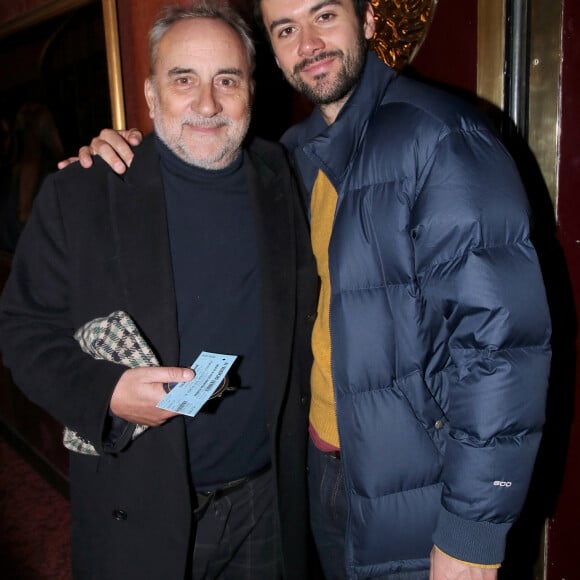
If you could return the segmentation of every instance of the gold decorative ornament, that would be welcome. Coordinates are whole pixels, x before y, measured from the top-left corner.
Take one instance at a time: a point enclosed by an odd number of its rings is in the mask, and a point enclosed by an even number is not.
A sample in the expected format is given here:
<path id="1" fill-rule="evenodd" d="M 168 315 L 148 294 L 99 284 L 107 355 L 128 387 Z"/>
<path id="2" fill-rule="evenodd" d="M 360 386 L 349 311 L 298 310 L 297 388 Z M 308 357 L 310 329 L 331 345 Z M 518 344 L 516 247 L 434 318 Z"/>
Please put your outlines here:
<path id="1" fill-rule="evenodd" d="M 369 0 L 374 10 L 376 31 L 371 43 L 371 47 L 386 64 L 399 71 L 412 61 L 425 38 L 435 10 L 437 0 Z"/>

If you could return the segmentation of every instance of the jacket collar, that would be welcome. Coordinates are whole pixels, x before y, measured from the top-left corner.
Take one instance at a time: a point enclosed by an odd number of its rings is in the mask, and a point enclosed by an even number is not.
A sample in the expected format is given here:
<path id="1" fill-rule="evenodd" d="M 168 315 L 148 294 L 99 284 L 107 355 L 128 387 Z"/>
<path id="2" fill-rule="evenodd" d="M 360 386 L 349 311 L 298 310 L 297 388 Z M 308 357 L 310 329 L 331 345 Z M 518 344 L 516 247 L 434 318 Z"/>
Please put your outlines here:
<path id="1" fill-rule="evenodd" d="M 373 51 L 369 51 L 366 60 L 362 75 L 351 96 L 341 110 L 334 123 L 328 127 L 317 107 L 303 123 L 288 132 L 283 141 L 294 154 L 301 170 L 305 172 L 305 182 L 308 188 L 312 187 L 314 172 L 305 165 L 310 164 L 324 172 L 335 185 L 342 181 L 347 170 L 365 135 L 369 121 L 382 101 L 385 93 L 396 75 L 395 71 L 383 63 Z"/>

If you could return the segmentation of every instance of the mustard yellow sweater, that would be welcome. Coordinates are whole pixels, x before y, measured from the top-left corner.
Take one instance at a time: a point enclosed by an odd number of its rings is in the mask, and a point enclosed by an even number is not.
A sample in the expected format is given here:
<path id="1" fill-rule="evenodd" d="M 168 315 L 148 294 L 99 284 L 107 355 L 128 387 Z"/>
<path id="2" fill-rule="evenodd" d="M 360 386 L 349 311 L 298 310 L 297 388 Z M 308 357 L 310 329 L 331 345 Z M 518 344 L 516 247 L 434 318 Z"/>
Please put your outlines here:
<path id="1" fill-rule="evenodd" d="M 311 202 L 311 239 L 321 284 L 317 315 L 313 330 L 312 341 L 314 360 L 311 375 L 311 384 L 312 394 L 310 414 L 310 422 L 319 438 L 334 447 L 340 447 L 336 417 L 334 395 L 331 371 L 331 344 L 329 320 L 331 289 L 328 258 L 328 251 L 337 201 L 337 193 L 324 173 L 320 171 L 313 188 Z"/>

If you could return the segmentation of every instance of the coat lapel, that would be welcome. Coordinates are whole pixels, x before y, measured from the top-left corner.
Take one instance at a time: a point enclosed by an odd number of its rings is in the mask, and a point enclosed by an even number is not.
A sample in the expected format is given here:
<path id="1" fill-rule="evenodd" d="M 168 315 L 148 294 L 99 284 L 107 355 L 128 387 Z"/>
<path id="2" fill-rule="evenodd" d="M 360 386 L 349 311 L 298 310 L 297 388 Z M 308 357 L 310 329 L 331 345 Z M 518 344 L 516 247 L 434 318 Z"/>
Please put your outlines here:
<path id="1" fill-rule="evenodd" d="M 288 377 L 293 329 L 296 277 L 295 232 L 291 219 L 292 207 L 288 197 L 288 183 L 281 183 L 281 174 L 274 171 L 250 150 L 246 155 L 250 163 L 246 163 L 249 186 L 253 197 L 256 220 L 259 258 L 260 262 L 263 322 L 265 334 L 267 377 L 269 388 L 270 408 L 274 418 L 284 395 Z M 283 171 L 283 176 L 288 180 L 288 174 Z"/>
<path id="2" fill-rule="evenodd" d="M 155 150 L 154 141 L 150 136 L 137 151 L 131 167 L 124 178 L 111 177 L 113 194 L 111 198 L 114 234 L 117 238 L 118 249 L 121 265 L 125 303 L 129 305 L 130 314 L 151 343 L 163 365 L 176 365 L 178 360 L 178 333 L 175 295 L 164 196 L 158 156 Z"/>

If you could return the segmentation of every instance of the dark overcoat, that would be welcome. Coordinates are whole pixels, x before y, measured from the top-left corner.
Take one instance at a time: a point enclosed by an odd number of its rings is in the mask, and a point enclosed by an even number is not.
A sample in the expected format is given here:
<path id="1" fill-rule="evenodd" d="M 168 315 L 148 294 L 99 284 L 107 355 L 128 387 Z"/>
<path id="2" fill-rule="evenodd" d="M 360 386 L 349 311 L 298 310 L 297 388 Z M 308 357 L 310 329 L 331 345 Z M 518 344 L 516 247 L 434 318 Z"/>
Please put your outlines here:
<path id="1" fill-rule="evenodd" d="M 38 195 L 30 221 L 22 234 L 0 305 L 0 346 L 4 362 L 25 394 L 60 421 L 96 445 L 99 457 L 70 453 L 73 565 L 75 578 L 107 580 L 157 579 L 162 580 L 188 577 L 194 528 L 191 515 L 194 492 L 190 483 L 183 417 L 171 419 L 161 427 L 151 428 L 130 443 L 125 435 L 112 450 L 102 446 L 111 394 L 125 367 L 83 354 L 72 334 L 85 322 L 121 309 L 127 312 L 136 322 L 164 366 L 178 363 L 178 334 L 175 295 L 162 183 L 155 143 L 150 135 L 136 151 L 133 163 L 123 176 L 117 175 L 98 158 L 89 171 L 76 164 L 49 176 Z M 257 224 L 269 403 L 268 421 L 277 486 L 276 501 L 287 578 L 306 578 L 308 536 L 305 471 L 309 393 L 310 333 L 316 299 L 316 276 L 299 191 L 281 145 L 256 139 L 245 149 L 248 186 L 252 195 Z"/>

